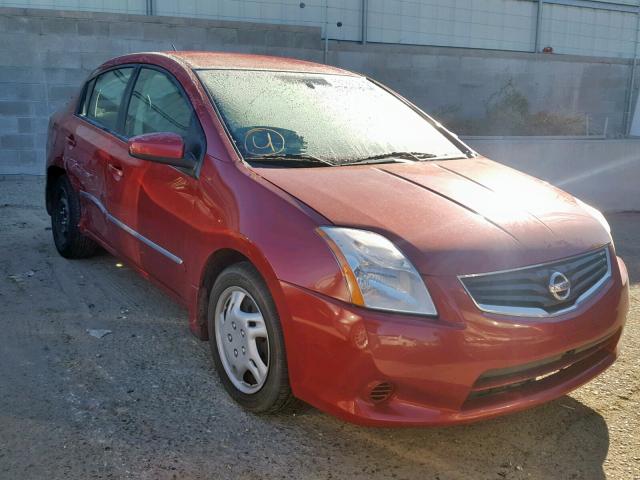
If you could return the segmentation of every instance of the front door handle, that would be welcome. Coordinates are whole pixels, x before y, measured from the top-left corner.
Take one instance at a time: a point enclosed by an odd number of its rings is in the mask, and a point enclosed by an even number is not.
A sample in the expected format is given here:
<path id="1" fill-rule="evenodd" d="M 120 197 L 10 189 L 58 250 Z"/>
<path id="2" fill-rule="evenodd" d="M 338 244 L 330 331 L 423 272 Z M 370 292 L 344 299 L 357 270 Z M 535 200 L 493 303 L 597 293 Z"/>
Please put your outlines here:
<path id="1" fill-rule="evenodd" d="M 115 180 L 120 180 L 123 176 L 124 173 L 121 167 L 118 166 L 108 162 L 107 167 L 111 173 Z"/>
<path id="2" fill-rule="evenodd" d="M 67 144 L 71 147 L 75 147 L 77 143 L 73 134 L 69 134 L 66 138 Z"/>

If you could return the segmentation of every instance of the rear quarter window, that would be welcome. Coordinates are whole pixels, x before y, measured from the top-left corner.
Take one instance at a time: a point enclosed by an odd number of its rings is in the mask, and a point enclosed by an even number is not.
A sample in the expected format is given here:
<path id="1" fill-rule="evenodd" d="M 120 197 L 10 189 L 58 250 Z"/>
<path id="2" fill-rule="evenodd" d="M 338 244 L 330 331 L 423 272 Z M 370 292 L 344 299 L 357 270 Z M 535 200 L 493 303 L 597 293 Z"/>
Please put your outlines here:
<path id="1" fill-rule="evenodd" d="M 81 101 L 77 109 L 77 113 L 82 116 L 87 116 L 88 106 L 89 102 L 93 88 L 95 84 L 95 79 L 91 79 L 86 85 L 83 91 Z"/>

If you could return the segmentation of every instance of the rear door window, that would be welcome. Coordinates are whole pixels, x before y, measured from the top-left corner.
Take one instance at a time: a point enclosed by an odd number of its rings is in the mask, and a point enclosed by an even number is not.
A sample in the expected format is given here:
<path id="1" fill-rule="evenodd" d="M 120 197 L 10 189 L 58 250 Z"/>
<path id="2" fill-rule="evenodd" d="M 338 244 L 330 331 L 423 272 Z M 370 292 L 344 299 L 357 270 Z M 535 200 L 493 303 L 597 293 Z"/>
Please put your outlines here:
<path id="1" fill-rule="evenodd" d="M 129 80 L 134 70 L 132 67 L 120 68 L 122 69 L 111 70 L 100 75 L 95 81 L 88 105 L 86 107 L 86 117 L 98 123 L 107 129 L 113 131 L 117 131 L 118 117 L 123 97 Z"/>

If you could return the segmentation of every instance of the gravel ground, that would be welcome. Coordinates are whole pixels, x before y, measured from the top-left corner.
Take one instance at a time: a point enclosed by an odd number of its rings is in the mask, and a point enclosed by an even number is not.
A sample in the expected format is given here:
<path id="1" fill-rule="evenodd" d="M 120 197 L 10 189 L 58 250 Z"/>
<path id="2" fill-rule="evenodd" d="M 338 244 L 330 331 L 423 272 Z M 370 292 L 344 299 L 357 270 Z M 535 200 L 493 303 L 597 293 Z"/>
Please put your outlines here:
<path id="1" fill-rule="evenodd" d="M 265 417 L 245 413 L 230 400 L 214 375 L 207 344 L 197 340 L 188 332 L 186 312 L 153 286 L 106 253 L 84 261 L 67 261 L 56 255 L 42 202 L 43 179 L 24 177 L 0 177 L 0 405 L 0 479 L 63 479 L 118 478 L 146 479 L 247 478 L 539 479 L 558 478 L 597 479 L 640 479 L 640 283 L 632 287 L 632 307 L 619 361 L 602 376 L 570 395 L 530 411 L 467 426 L 432 429 L 371 429 L 346 424 L 309 407 L 294 414 Z M 618 252 L 626 259 L 634 283 L 640 281 L 640 213 L 610 215 Z M 99 339 L 87 334 L 87 329 L 107 329 L 113 332 Z"/>

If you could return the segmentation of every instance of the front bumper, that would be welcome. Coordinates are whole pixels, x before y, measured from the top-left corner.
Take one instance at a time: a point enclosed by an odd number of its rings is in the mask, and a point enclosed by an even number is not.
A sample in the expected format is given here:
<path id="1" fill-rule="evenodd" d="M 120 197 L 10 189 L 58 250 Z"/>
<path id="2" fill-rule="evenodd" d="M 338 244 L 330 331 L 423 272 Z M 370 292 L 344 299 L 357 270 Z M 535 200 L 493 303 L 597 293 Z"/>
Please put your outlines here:
<path id="1" fill-rule="evenodd" d="M 351 422 L 377 426 L 440 425 L 469 422 L 525 409 L 559 397 L 585 383 L 603 371 L 615 361 L 618 343 L 628 310 L 628 277 L 623 261 L 619 259 L 613 266 L 611 281 L 578 309 L 562 316 L 546 319 L 514 318 L 484 313 L 477 309 L 455 278 L 425 278 L 440 312 L 438 319 L 392 314 L 367 310 L 282 282 L 282 287 L 286 297 L 286 311 L 282 311 L 291 385 L 296 396 L 320 409 Z M 372 401 L 371 389 L 382 383 L 393 391 L 385 401 Z"/>

